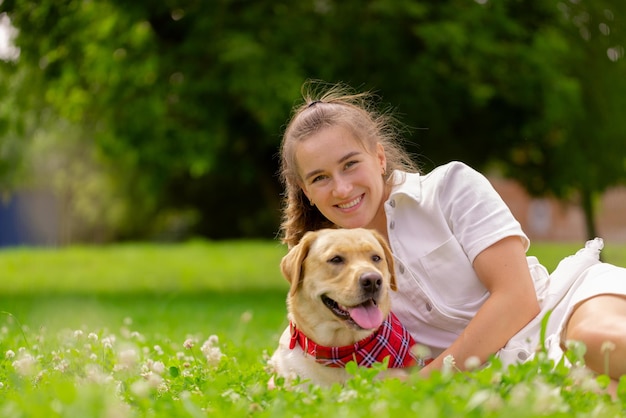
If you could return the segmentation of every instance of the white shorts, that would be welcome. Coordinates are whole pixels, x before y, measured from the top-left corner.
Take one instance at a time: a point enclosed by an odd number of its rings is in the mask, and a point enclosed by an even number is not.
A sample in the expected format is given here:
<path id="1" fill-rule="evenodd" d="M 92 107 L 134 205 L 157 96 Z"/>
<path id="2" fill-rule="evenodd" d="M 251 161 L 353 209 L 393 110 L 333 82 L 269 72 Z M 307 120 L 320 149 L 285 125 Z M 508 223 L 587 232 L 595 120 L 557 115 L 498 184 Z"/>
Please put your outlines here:
<path id="1" fill-rule="evenodd" d="M 626 295 L 626 268 L 624 268 L 605 263 L 599 263 L 588 268 L 581 277 L 578 287 L 569 292 L 564 299 L 555 310 L 556 317 L 560 316 L 559 328 L 561 332 L 562 339 L 565 332 L 565 328 L 573 311 L 579 304 L 592 297 L 605 294 L 622 295 Z M 563 314 L 557 315 L 561 310 L 563 310 Z"/>
<path id="2" fill-rule="evenodd" d="M 530 359 L 540 345 L 541 323 L 547 313 L 551 313 L 546 326 L 546 338 L 545 345 L 548 350 L 548 356 L 557 362 L 561 360 L 563 353 L 562 348 L 564 329 L 574 309 L 582 302 L 592 297 L 604 294 L 626 295 L 626 269 L 599 261 L 599 253 L 603 246 L 602 240 L 598 238 L 587 242 L 586 246 L 574 255 L 566 258 L 561 262 L 538 291 L 538 296 L 541 306 L 541 313 L 513 337 L 509 341 L 505 347 L 499 351 L 498 355 L 505 365 Z"/>

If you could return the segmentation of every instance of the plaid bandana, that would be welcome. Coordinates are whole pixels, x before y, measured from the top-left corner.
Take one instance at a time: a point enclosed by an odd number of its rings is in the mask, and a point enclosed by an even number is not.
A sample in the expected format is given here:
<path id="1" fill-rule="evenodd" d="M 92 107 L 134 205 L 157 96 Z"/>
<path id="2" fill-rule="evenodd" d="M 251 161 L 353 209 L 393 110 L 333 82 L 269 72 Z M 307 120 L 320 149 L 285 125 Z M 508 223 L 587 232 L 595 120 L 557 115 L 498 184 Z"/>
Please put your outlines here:
<path id="1" fill-rule="evenodd" d="M 291 335 L 290 349 L 294 348 L 297 344 L 309 355 L 315 358 L 317 362 L 328 367 L 343 368 L 349 362 L 354 360 L 361 367 L 371 367 L 373 363 L 380 362 L 389 357 L 388 368 L 399 368 L 424 365 L 423 360 L 415 358 L 412 354 L 410 349 L 416 342 L 394 314 L 391 312 L 374 334 L 352 345 L 337 347 L 327 347 L 316 344 L 296 328 L 295 324 L 290 323 Z"/>

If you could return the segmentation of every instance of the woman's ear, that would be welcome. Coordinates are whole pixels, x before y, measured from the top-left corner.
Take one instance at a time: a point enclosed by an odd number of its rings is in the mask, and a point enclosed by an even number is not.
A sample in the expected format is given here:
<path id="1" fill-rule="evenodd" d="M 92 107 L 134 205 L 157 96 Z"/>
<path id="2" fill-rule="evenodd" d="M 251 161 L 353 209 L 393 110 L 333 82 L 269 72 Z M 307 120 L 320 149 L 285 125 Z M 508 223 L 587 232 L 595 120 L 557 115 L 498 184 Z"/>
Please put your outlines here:
<path id="1" fill-rule="evenodd" d="M 382 174 L 385 174 L 386 170 L 386 156 L 385 151 L 383 145 L 379 142 L 376 147 L 376 155 L 379 161 L 381 168 Z"/>
<path id="2" fill-rule="evenodd" d="M 303 182 L 299 180 L 297 183 L 298 186 L 307 199 L 311 200 L 310 199 L 310 198 Z"/>

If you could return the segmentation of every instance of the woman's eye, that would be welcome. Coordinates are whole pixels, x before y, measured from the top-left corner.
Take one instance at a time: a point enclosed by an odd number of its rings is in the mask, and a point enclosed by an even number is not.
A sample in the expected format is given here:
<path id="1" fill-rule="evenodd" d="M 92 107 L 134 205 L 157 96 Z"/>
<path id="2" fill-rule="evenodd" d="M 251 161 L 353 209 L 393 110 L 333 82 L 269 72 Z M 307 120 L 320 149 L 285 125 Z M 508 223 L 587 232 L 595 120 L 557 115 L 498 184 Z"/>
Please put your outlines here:
<path id="1" fill-rule="evenodd" d="M 358 163 L 358 161 L 356 160 L 350 160 L 352 161 L 348 161 L 345 165 L 345 167 L 346 169 L 351 167 Z"/>
<path id="2" fill-rule="evenodd" d="M 311 183 L 314 183 L 322 180 L 326 178 L 326 176 L 320 175 L 316 177 L 314 177 L 311 181 Z"/>
<path id="3" fill-rule="evenodd" d="M 342 256 L 336 255 L 329 259 L 328 262 L 332 264 L 339 264 L 343 263 L 344 260 Z"/>

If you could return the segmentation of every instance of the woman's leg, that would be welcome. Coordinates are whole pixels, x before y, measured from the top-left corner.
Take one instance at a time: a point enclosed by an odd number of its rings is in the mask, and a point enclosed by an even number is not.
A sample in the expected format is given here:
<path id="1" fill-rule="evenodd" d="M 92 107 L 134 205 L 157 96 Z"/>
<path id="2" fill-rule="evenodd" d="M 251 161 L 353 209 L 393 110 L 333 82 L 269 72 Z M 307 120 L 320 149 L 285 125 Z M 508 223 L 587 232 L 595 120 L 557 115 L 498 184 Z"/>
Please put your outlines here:
<path id="1" fill-rule="evenodd" d="M 582 302 L 573 312 L 567 325 L 565 339 L 581 341 L 586 345 L 587 349 L 585 360 L 587 367 L 598 373 L 609 375 L 613 379 L 617 380 L 626 373 L 626 296 L 616 295 L 599 295 Z"/>

